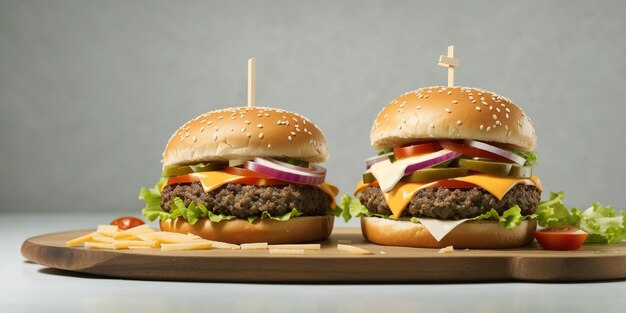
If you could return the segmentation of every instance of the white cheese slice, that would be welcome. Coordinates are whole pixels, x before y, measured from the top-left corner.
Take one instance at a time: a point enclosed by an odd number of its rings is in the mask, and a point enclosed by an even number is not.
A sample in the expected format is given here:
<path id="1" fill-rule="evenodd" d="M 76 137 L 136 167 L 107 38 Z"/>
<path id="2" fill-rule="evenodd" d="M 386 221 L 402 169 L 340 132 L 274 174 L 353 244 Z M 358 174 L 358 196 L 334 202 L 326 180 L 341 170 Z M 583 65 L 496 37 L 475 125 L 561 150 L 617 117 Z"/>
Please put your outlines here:
<path id="1" fill-rule="evenodd" d="M 440 157 L 451 152 L 450 150 L 444 149 L 433 153 L 398 160 L 392 163 L 389 159 L 373 164 L 370 169 L 372 174 L 373 174 L 378 182 L 380 187 L 383 192 L 387 192 L 392 189 L 401 179 L 405 175 L 405 171 L 407 167 L 413 164 L 426 161 L 426 160 Z M 429 167 L 437 165 L 448 160 L 444 160 L 436 164 L 433 164 Z"/>
<path id="2" fill-rule="evenodd" d="M 438 242 L 442 239 L 457 226 L 468 220 L 469 219 L 451 220 L 441 220 L 429 218 L 418 218 L 418 220 L 433 236 Z"/>

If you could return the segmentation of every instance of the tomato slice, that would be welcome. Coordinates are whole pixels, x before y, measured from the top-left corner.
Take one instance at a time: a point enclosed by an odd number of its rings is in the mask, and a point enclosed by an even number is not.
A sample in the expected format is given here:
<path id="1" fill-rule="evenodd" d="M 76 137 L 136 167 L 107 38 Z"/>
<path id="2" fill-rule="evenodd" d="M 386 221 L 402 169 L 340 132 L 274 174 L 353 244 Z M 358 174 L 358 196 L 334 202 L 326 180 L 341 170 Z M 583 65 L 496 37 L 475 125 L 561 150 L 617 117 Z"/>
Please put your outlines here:
<path id="1" fill-rule="evenodd" d="M 440 143 L 443 148 L 465 155 L 469 156 L 496 160 L 502 162 L 511 163 L 511 160 L 509 160 L 496 154 L 480 149 L 468 146 L 463 144 L 450 141 L 441 141 Z"/>
<path id="2" fill-rule="evenodd" d="M 441 145 L 437 142 L 428 142 L 426 143 L 422 143 L 408 146 L 396 147 L 393 149 L 394 155 L 397 159 L 401 159 L 409 157 L 421 155 L 434 152 L 440 150 L 441 150 Z"/>
<path id="3" fill-rule="evenodd" d="M 257 178 L 272 179 L 273 177 L 244 168 L 236 167 L 226 167 L 224 170 L 226 173 L 234 175 L 243 176 L 254 178 Z"/>
<path id="4" fill-rule="evenodd" d="M 543 249 L 550 250 L 577 250 L 583 245 L 589 234 L 574 226 L 556 226 L 542 229 L 533 233 L 535 237 Z"/>
<path id="5" fill-rule="evenodd" d="M 110 225 L 114 225 L 118 226 L 118 229 L 123 230 L 129 229 L 141 225 L 145 224 L 146 223 L 142 220 L 138 218 L 131 216 L 122 216 L 111 221 Z"/>

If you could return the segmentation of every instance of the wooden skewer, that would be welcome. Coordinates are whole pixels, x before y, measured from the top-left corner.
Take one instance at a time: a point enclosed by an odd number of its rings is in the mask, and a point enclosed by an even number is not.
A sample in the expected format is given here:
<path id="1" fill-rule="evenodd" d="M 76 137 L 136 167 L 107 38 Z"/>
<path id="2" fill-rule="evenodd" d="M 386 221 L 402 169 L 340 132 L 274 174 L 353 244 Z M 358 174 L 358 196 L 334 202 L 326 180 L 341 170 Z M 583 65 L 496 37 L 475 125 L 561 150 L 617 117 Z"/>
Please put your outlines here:
<path id="1" fill-rule="evenodd" d="M 255 68 L 256 64 L 254 56 L 253 58 L 249 59 L 248 62 L 248 91 L 247 106 L 250 107 L 254 107 L 255 105 Z"/>
<path id="2" fill-rule="evenodd" d="M 455 67 L 460 67 L 460 60 L 454 58 L 454 46 L 449 46 L 447 51 L 447 55 L 441 55 L 438 62 L 438 66 L 448 67 L 448 87 L 453 87 L 455 82 L 454 71 Z"/>

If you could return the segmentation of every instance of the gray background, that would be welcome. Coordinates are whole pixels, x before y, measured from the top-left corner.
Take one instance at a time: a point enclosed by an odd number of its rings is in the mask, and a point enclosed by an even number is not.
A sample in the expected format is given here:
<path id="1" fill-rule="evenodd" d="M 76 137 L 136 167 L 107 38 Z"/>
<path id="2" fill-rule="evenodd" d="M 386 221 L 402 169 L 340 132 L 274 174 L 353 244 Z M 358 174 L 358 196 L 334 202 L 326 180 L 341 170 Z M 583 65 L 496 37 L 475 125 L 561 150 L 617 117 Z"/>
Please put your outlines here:
<path id="1" fill-rule="evenodd" d="M 330 180 L 350 194 L 362 171 L 363 160 L 376 152 L 369 146 L 369 127 L 380 108 L 398 95 L 423 86 L 446 84 L 446 71 L 435 63 L 450 43 L 463 64 L 457 71 L 457 84 L 493 90 L 516 101 L 533 118 L 539 139 L 540 166 L 536 169 L 547 191 L 565 190 L 570 205 L 587 206 L 596 200 L 624 208 L 625 135 L 626 91 L 623 79 L 626 72 L 626 2 L 558 1 L 422 1 L 184 1 L 0 1 L 0 211 L 115 211 L 137 214 L 143 203 L 136 200 L 139 187 L 152 185 L 160 174 L 160 156 L 167 140 L 179 125 L 203 112 L 229 106 L 246 105 L 246 59 L 257 56 L 257 105 L 281 107 L 308 116 L 326 132 L 331 158 L 326 164 Z"/>

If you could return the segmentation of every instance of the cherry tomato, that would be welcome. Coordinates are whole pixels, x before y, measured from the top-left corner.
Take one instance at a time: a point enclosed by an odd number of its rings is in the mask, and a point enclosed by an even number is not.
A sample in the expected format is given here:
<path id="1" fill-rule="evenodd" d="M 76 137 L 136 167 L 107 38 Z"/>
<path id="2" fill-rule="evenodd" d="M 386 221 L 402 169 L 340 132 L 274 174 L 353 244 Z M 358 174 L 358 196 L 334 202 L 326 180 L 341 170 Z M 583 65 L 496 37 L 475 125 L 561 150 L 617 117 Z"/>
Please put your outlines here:
<path id="1" fill-rule="evenodd" d="M 426 142 L 428 143 L 423 143 L 412 145 L 400 147 L 394 147 L 394 155 L 397 159 L 401 159 L 414 156 L 422 155 L 427 153 L 431 153 L 437 151 L 441 149 L 441 145 L 437 142 Z"/>
<path id="2" fill-rule="evenodd" d="M 145 224 L 144 221 L 138 218 L 131 216 L 125 216 L 114 219 L 110 224 L 113 225 L 117 225 L 120 230 L 124 230 L 132 228 L 140 225 Z"/>
<path id="3" fill-rule="evenodd" d="M 505 158 L 493 153 L 480 149 L 468 146 L 463 144 L 450 141 L 441 141 L 441 146 L 446 149 L 465 155 L 473 157 L 477 157 L 482 158 L 491 159 L 503 162 L 511 163 L 511 161 Z"/>
<path id="4" fill-rule="evenodd" d="M 581 247 L 589 234 L 574 226 L 555 226 L 542 229 L 533 233 L 535 237 L 543 249 L 550 250 L 576 250 Z"/>

